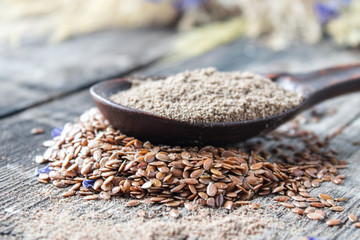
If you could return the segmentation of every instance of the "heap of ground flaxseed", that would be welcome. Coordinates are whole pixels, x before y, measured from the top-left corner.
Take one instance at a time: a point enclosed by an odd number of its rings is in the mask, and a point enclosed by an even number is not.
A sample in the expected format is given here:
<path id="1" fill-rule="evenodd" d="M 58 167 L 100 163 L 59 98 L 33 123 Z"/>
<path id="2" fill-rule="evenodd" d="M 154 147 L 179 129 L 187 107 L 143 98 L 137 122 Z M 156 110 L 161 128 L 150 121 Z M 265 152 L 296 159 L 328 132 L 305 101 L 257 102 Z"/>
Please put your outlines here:
<path id="1" fill-rule="evenodd" d="M 285 89 L 268 79 L 259 75 L 247 72 L 219 72 L 212 68 L 208 68 L 191 71 L 186 71 L 162 80 L 154 81 L 146 81 L 125 91 L 123 91 L 111 96 L 111 100 L 122 105 L 138 109 L 181 121 L 206 123 L 211 122 L 230 122 L 241 121 L 264 118 L 280 114 L 298 105 L 302 102 L 303 98 L 301 94 Z"/>
<path id="2" fill-rule="evenodd" d="M 279 143 L 271 151 L 267 151 L 259 144 L 240 148 L 192 147 L 173 147 L 161 145 L 154 146 L 149 142 L 142 142 L 132 137 L 125 135 L 111 127 L 108 122 L 95 108 L 84 113 L 76 123 L 67 123 L 59 136 L 44 143 L 48 148 L 44 154 L 36 159 L 38 163 L 49 161 L 49 167 L 40 170 L 39 181 L 43 183 L 52 182 L 56 187 L 67 188 L 63 196 L 81 195 L 85 200 L 108 199 L 118 196 L 126 196 L 135 199 L 128 202 L 128 206 L 138 205 L 142 201 L 173 206 L 184 206 L 191 211 L 195 204 L 205 205 L 211 207 L 223 207 L 231 209 L 240 205 L 249 204 L 254 197 L 274 194 L 274 199 L 297 214 L 304 215 L 311 219 L 317 220 L 324 219 L 327 215 L 320 209 L 327 207 L 334 211 L 342 211 L 341 198 L 334 198 L 326 194 L 311 196 L 308 190 L 317 187 L 323 182 L 331 181 L 335 184 L 341 184 L 345 176 L 338 173 L 338 169 L 346 168 L 346 162 L 336 159 L 336 151 L 327 149 L 327 142 L 321 142 L 314 133 L 293 129 L 292 133 L 273 133 L 267 137 Z M 296 149 L 287 143 L 293 138 L 303 145 L 303 149 Z M 252 208 L 258 208 L 260 204 L 252 204 Z M 330 221 L 329 225 L 334 225 L 338 221 Z M 269 161 L 270 156 L 279 162 Z"/>

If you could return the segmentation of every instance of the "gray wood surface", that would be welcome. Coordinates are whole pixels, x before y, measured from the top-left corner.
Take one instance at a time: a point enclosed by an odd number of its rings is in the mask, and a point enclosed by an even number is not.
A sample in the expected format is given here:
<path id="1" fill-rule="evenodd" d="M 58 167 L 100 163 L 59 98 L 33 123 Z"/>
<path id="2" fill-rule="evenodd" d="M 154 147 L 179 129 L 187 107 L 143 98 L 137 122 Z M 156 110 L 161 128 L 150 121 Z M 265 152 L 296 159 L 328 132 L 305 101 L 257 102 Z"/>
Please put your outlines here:
<path id="1" fill-rule="evenodd" d="M 37 210 L 46 210 L 53 208 L 60 199 L 58 198 L 60 191 L 53 189 L 51 195 L 42 194 L 39 198 L 39 192 L 48 187 L 38 183 L 33 171 L 38 167 L 33 161 L 34 156 L 43 152 L 41 145 L 42 141 L 50 138 L 50 130 L 56 126 L 60 126 L 78 116 L 87 109 L 94 106 L 87 91 L 83 90 L 27 110 L 0 120 L 0 160 L 0 238 L 6 239 L 27 238 L 46 238 L 50 236 L 41 236 L 41 232 L 29 235 L 29 229 L 21 226 L 21 222 L 27 214 L 32 214 Z M 337 64 L 359 61 L 360 57 L 354 53 L 342 50 L 336 52 L 330 44 L 321 45 L 313 47 L 303 46 L 281 52 L 273 52 L 267 49 L 259 47 L 256 54 L 251 57 L 246 57 L 248 53 L 244 54 L 245 49 L 255 44 L 245 41 L 237 42 L 222 46 L 201 56 L 180 62 L 170 63 L 164 62 L 149 68 L 140 70 L 136 74 L 156 74 L 171 73 L 204 66 L 215 66 L 222 70 L 250 69 L 254 71 L 267 72 L 271 69 L 278 71 L 306 71 Z M 347 214 L 351 213 L 360 216 L 360 196 L 358 188 L 360 183 L 360 147 L 351 144 L 356 141 L 360 141 L 360 93 L 355 93 L 328 101 L 319 106 L 320 109 L 336 109 L 335 114 L 327 116 L 318 123 L 307 121 L 303 127 L 314 131 L 322 137 L 335 133 L 340 129 L 344 130 L 332 140 L 331 147 L 339 150 L 339 158 L 349 160 L 349 168 L 340 171 L 348 176 L 342 185 L 334 187 L 332 183 L 325 183 L 310 192 L 314 196 L 322 192 L 328 193 L 337 197 L 346 197 L 347 201 L 344 204 L 346 210 L 341 213 L 329 213 L 329 218 L 338 218 L 345 221 Z M 311 236 L 321 239 L 360 239 L 360 229 L 356 229 L 348 221 L 340 227 L 329 227 L 323 222 L 311 221 L 304 217 L 298 217 L 289 210 L 278 206 L 271 198 L 260 197 L 254 200 L 268 207 L 275 206 L 270 212 L 275 221 L 260 235 L 249 236 L 249 239 L 298 239 L 303 236 Z M 83 216 L 87 219 L 86 211 L 95 210 L 107 216 L 99 223 L 99 227 L 109 224 L 115 219 L 125 226 L 126 222 L 120 219 L 119 215 L 126 215 L 126 221 L 130 221 L 142 207 L 138 207 L 130 213 L 122 207 L 121 200 L 113 200 L 105 204 L 100 201 L 86 204 L 76 198 L 61 203 L 64 210 L 74 205 L 79 206 L 79 210 L 73 212 L 72 218 Z M 29 131 L 34 127 L 41 127 L 45 128 L 45 134 L 32 136 Z M 105 214 L 110 209 L 115 209 L 117 213 L 109 216 Z M 161 220 L 170 221 L 163 216 L 156 216 Z M 309 111 L 302 115 L 309 120 Z M 148 212 L 157 208 L 146 206 Z M 181 212 L 186 215 L 186 211 L 182 208 Z"/>
<path id="2" fill-rule="evenodd" d="M 247 40 L 238 40 L 231 43 L 220 46 L 202 55 L 192 58 L 174 62 L 169 62 L 163 61 L 141 71 L 144 73 L 154 75 L 163 75 L 169 73 L 173 73 L 187 69 L 193 69 L 211 66 L 215 67 L 222 71 L 247 70 L 260 73 L 277 72 L 299 72 L 310 71 L 335 65 L 356 62 L 360 60 L 360 50 L 347 50 L 338 48 L 329 42 L 323 42 L 317 45 L 310 45 L 296 44 L 291 48 L 280 51 L 273 51 L 265 47 L 259 43 Z"/>
<path id="3" fill-rule="evenodd" d="M 98 81 L 123 75 L 149 64 L 168 54 L 173 33 L 169 31 L 145 29 L 141 30 L 125 30 L 119 31 L 109 30 L 75 38 L 56 44 L 45 44 L 41 41 L 18 48 L 0 48 L 0 80 L 2 84 L 0 91 L 0 118 L 57 97 L 86 88 Z"/>

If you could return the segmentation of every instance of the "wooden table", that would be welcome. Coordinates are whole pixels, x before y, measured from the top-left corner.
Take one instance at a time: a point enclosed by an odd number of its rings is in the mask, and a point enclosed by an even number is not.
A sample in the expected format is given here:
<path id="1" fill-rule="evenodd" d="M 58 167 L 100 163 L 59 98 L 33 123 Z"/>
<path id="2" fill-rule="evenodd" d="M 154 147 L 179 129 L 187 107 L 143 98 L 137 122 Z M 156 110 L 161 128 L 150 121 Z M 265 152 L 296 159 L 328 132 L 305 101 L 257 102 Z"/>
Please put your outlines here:
<path id="1" fill-rule="evenodd" d="M 53 199 L 59 200 L 59 191 L 53 189 L 51 194 L 35 194 L 44 189 L 44 185 L 38 184 L 34 172 L 37 166 L 33 160 L 35 155 L 40 154 L 45 150 L 41 146 L 43 141 L 50 138 L 50 132 L 52 128 L 73 120 L 86 110 L 94 106 L 88 92 L 89 86 L 105 79 L 132 74 L 168 74 L 201 67 L 214 66 L 223 71 L 238 70 L 249 70 L 262 73 L 266 72 L 287 71 L 298 72 L 309 71 L 338 64 L 350 63 L 360 61 L 359 52 L 339 49 L 327 42 L 312 46 L 297 44 L 292 48 L 284 51 L 276 52 L 270 50 L 258 43 L 247 40 L 239 40 L 216 48 L 200 56 L 176 61 L 166 61 L 167 56 L 171 55 L 171 44 L 176 37 L 176 33 L 157 30 L 127 30 L 125 31 L 107 31 L 76 38 L 56 45 L 45 45 L 43 41 L 15 49 L 0 46 L 0 157 L 0 235 L 0 239 L 35 238 L 54 238 L 54 236 L 46 236 L 27 233 L 30 228 L 19 228 L 22 218 L 37 209 L 47 210 L 51 208 Z M 319 108 L 336 110 L 335 114 L 327 116 L 318 123 L 308 121 L 304 124 L 304 128 L 315 131 L 318 135 L 324 137 L 342 129 L 341 133 L 332 140 L 331 147 L 339 150 L 339 158 L 349 160 L 349 167 L 341 172 L 348 176 L 343 184 L 334 188 L 330 182 L 312 190 L 311 194 L 317 195 L 322 192 L 327 192 L 335 196 L 347 198 L 346 210 L 336 216 L 344 221 L 349 213 L 360 215 L 360 196 L 359 191 L 360 177 L 360 147 L 351 143 L 360 140 L 360 94 L 356 93 L 334 99 L 322 104 Z M 340 227 L 327 227 L 325 223 L 308 220 L 304 217 L 298 217 L 284 209 L 274 212 L 274 217 L 285 224 L 280 225 L 274 224 L 259 235 L 250 236 L 254 239 L 297 239 L 302 236 L 311 236 L 323 239 L 360 239 L 360 229 L 356 229 L 348 221 Z M 32 135 L 29 131 L 35 127 L 42 127 L 46 134 Z M 268 198 L 258 198 L 258 202 L 267 204 Z M 310 117 L 307 111 L 305 118 Z"/>

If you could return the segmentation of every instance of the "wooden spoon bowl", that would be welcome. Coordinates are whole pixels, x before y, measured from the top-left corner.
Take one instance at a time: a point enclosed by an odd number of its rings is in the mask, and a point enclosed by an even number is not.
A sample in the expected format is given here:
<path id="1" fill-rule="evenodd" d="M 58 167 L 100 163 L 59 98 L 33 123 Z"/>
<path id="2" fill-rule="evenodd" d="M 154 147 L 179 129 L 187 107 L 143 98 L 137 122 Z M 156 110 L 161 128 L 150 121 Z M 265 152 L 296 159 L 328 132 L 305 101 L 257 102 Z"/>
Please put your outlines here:
<path id="1" fill-rule="evenodd" d="M 144 140 L 171 145 L 176 144 L 216 144 L 233 143 L 245 140 L 271 131 L 280 125 L 288 121 L 304 110 L 309 108 L 322 101 L 343 94 L 360 90 L 360 64 L 352 64 L 325 69 L 311 73 L 301 74 L 278 73 L 274 74 L 267 74 L 267 76 L 285 88 L 294 90 L 300 92 L 304 95 L 304 101 L 299 105 L 292 109 L 281 114 L 272 116 L 268 118 L 236 122 L 206 123 L 191 123 L 172 119 L 136 109 L 130 108 L 116 103 L 110 100 L 110 96 L 116 93 L 130 88 L 132 84 L 129 77 L 104 81 L 91 87 L 90 92 L 92 97 L 100 111 L 109 121 L 112 126 L 120 130 L 127 135 L 136 137 Z"/>

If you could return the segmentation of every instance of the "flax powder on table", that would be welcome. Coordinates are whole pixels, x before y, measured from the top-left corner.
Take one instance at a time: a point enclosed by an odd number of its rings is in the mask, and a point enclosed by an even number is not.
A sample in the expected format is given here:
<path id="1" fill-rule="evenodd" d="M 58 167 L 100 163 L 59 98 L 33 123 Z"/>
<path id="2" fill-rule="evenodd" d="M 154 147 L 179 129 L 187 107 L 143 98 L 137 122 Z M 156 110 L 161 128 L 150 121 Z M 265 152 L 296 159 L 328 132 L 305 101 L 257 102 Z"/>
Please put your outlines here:
<path id="1" fill-rule="evenodd" d="M 269 79 L 259 75 L 247 72 L 220 72 L 213 68 L 206 68 L 190 71 L 185 71 L 161 80 L 153 81 L 150 79 L 139 84 L 125 91 L 121 91 L 111 96 L 111 100 L 122 105 L 152 113 L 173 119 L 194 123 L 233 122 L 265 118 L 271 116 L 280 114 L 295 107 L 302 102 L 303 96 L 299 93 L 285 89 L 273 82 Z"/>

